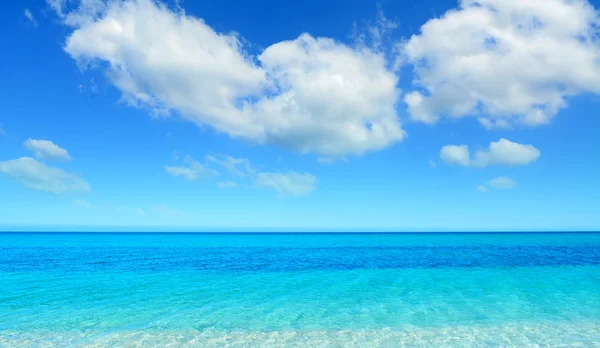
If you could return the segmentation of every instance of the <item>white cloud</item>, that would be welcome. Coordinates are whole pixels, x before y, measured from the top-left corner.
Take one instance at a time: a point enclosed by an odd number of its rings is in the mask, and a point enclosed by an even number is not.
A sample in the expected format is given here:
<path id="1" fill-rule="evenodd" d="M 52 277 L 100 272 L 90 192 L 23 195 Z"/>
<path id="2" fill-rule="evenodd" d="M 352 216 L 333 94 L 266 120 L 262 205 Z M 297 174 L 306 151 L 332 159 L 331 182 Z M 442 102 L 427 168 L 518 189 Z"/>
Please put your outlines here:
<path id="1" fill-rule="evenodd" d="M 509 141 L 509 140 L 503 138 L 496 142 L 491 142 L 489 148 L 485 150 L 477 150 L 472 165 L 483 167 L 491 165 L 498 165 L 515 166 L 528 164 L 537 160 L 542 153 L 532 145 L 525 145 Z"/>
<path id="2" fill-rule="evenodd" d="M 447 11 L 442 17 L 430 20 L 422 26 L 420 34 L 412 36 L 403 46 L 403 54 L 406 61 L 413 64 L 415 73 L 414 84 L 417 89 L 406 94 L 404 98 L 413 120 L 433 124 L 442 116 L 457 118 L 476 115 L 485 128 L 507 128 L 515 124 L 537 125 L 549 122 L 561 108 L 565 107 L 569 97 L 584 93 L 600 93 L 600 49 L 597 38 L 600 33 L 598 29 L 599 17 L 595 8 L 583 0 L 459 0 L 459 9 Z"/>
<path id="3" fill-rule="evenodd" d="M 193 181 L 199 179 L 206 179 L 214 176 L 218 176 L 219 174 L 217 171 L 202 164 L 195 160 L 190 156 L 186 155 L 183 160 L 186 166 L 164 166 L 166 172 L 175 177 L 182 177 L 188 180 Z"/>
<path id="4" fill-rule="evenodd" d="M 429 160 L 429 164 L 430 168 L 434 168 L 437 167 L 437 163 L 435 161 Z"/>
<path id="5" fill-rule="evenodd" d="M 478 185 L 476 189 L 480 192 L 484 193 L 489 192 L 489 189 L 484 185 Z"/>
<path id="6" fill-rule="evenodd" d="M 291 171 L 284 173 L 270 173 L 266 172 L 258 174 L 256 178 L 256 185 L 259 187 L 264 187 L 273 189 L 281 196 L 305 196 L 311 193 L 315 189 L 317 182 L 317 178 L 309 173 L 301 174 Z"/>
<path id="7" fill-rule="evenodd" d="M 505 176 L 500 176 L 502 177 L 497 177 L 489 181 L 488 185 L 492 188 L 499 190 L 502 190 L 511 189 L 515 187 L 516 183 L 513 179 L 510 178 Z"/>
<path id="8" fill-rule="evenodd" d="M 24 142 L 25 147 L 32 151 L 37 159 L 56 160 L 61 160 L 68 161 L 72 159 L 67 150 L 64 149 L 55 144 L 51 141 L 47 140 L 28 139 L 28 140 Z"/>
<path id="9" fill-rule="evenodd" d="M 359 46 L 372 48 L 378 50 L 384 49 L 384 40 L 391 38 L 389 34 L 400 26 L 400 22 L 388 19 L 385 15 L 379 3 L 377 6 L 377 15 L 375 21 L 370 21 L 363 23 L 366 28 L 360 28 L 355 22 L 352 37 Z"/>
<path id="10" fill-rule="evenodd" d="M 241 137 L 259 143 L 271 143 L 294 149 L 303 153 L 315 153 L 324 157 L 341 157 L 352 154 L 357 155 L 381 149 L 401 140 L 405 134 L 400 125 L 395 108 L 400 92 L 397 88 L 397 76 L 387 68 L 384 55 L 365 48 L 353 48 L 327 38 L 317 38 L 304 34 L 294 40 L 279 42 L 267 48 L 257 57 L 248 56 L 238 35 L 216 32 L 200 19 L 187 15 L 182 11 L 176 13 L 159 3 L 149 0 L 109 1 L 107 6 L 88 5 L 85 10 L 74 10 L 65 16 L 64 23 L 74 28 L 66 40 L 65 51 L 82 66 L 88 66 L 89 61 L 102 62 L 112 82 L 123 93 L 123 98 L 131 104 L 157 110 L 176 110 L 182 117 L 199 125 L 208 125 L 233 137 Z M 65 6 L 54 5 L 63 13 Z"/>
<path id="11" fill-rule="evenodd" d="M 467 145 L 459 145 L 461 146 L 453 145 L 448 145 L 441 148 L 440 154 L 440 158 L 443 162 L 447 164 L 454 165 L 468 166 L 470 162 L 470 157 L 468 147 Z"/>
<path id="12" fill-rule="evenodd" d="M 450 145 L 442 147 L 440 153 L 440 157 L 446 164 L 466 166 L 484 167 L 489 166 L 496 165 L 513 166 L 526 165 L 537 160 L 542 153 L 532 145 L 525 145 L 517 143 L 502 138 L 496 142 L 491 142 L 488 149 L 480 149 L 476 151 L 473 159 L 470 158 L 469 150 L 467 145 Z"/>
<path id="13" fill-rule="evenodd" d="M 51 9 L 58 15 L 56 16 L 63 17 L 64 15 L 64 11 L 66 4 L 66 0 L 46 0 L 46 2 Z"/>
<path id="14" fill-rule="evenodd" d="M 30 10 L 29 9 L 25 9 L 24 12 L 24 16 L 31 22 L 34 27 L 37 27 L 38 23 L 37 21 Z"/>
<path id="15" fill-rule="evenodd" d="M 83 179 L 76 175 L 54 167 L 50 167 L 30 157 L 22 157 L 14 160 L 0 161 L 0 172 L 19 181 L 26 186 L 36 190 L 49 192 L 57 194 L 63 194 L 79 192 L 89 192 L 91 189 L 90 185 Z"/>
<path id="16" fill-rule="evenodd" d="M 251 165 L 249 160 L 244 158 L 234 158 L 230 156 L 221 156 L 218 158 L 212 155 L 208 155 L 204 158 L 209 161 L 220 165 L 224 167 L 227 171 L 233 175 L 240 177 L 244 177 L 247 175 L 253 175 L 255 172 Z M 239 165 L 242 169 L 238 168 Z"/>
<path id="17" fill-rule="evenodd" d="M 237 183 L 230 181 L 225 181 L 221 182 L 217 182 L 217 187 L 222 188 L 234 188 L 238 186 Z"/>

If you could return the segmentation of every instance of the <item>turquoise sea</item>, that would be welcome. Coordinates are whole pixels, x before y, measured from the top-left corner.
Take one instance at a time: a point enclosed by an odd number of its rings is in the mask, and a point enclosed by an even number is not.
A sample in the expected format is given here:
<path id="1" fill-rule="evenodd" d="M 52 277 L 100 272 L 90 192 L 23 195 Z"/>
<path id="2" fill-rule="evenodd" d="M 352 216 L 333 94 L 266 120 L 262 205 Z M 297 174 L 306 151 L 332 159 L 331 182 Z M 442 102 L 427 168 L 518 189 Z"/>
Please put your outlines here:
<path id="1" fill-rule="evenodd" d="M 320 234 L 266 234 L 0 233 L 0 347 L 180 346 L 219 347 L 488 347 L 600 347 L 600 233 Z"/>

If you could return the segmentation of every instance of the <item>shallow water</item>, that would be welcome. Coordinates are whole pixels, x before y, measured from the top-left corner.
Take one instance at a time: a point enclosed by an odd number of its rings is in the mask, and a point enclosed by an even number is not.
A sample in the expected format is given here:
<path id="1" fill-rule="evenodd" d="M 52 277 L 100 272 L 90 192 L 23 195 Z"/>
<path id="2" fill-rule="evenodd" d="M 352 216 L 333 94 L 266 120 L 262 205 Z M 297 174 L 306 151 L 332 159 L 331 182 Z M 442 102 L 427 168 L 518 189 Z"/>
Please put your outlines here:
<path id="1" fill-rule="evenodd" d="M 0 234 L 0 346 L 136 346 L 170 345 L 225 346 L 449 346 L 600 346 L 600 234 L 291 234 L 6 234 Z"/>

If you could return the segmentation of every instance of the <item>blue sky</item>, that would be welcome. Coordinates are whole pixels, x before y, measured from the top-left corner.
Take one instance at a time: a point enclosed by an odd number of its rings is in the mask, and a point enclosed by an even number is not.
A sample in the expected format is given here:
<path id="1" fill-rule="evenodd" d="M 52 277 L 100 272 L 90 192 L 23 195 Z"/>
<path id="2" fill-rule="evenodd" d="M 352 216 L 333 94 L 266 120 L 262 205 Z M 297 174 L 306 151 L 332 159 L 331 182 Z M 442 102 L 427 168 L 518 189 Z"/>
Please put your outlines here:
<path id="1" fill-rule="evenodd" d="M 600 229 L 600 141 L 596 135 L 600 125 L 600 53 L 597 2 L 554 0 L 516 1 L 484 0 L 400 2 L 342 1 L 317 2 L 238 1 L 31 0 L 2 4 L 3 41 L 9 50 L 1 56 L 3 108 L 0 118 L 0 229 L 219 230 L 391 230 L 398 231 L 595 230 Z"/>

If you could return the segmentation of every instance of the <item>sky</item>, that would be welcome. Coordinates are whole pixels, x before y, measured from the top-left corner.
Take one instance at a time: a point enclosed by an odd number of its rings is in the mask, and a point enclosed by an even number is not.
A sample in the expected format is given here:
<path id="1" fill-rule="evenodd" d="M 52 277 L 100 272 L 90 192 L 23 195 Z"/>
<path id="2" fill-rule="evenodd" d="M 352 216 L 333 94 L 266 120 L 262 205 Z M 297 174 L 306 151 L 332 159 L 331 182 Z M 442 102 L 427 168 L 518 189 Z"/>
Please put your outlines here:
<path id="1" fill-rule="evenodd" d="M 23 0 L 3 3 L 0 13 L 5 54 L 0 55 L 2 106 L 0 114 L 0 230 L 68 230 L 329 231 L 567 231 L 600 230 L 600 117 L 600 3 L 577 0 L 461 0 L 387 1 L 345 0 L 288 2 L 284 1 Z"/>

